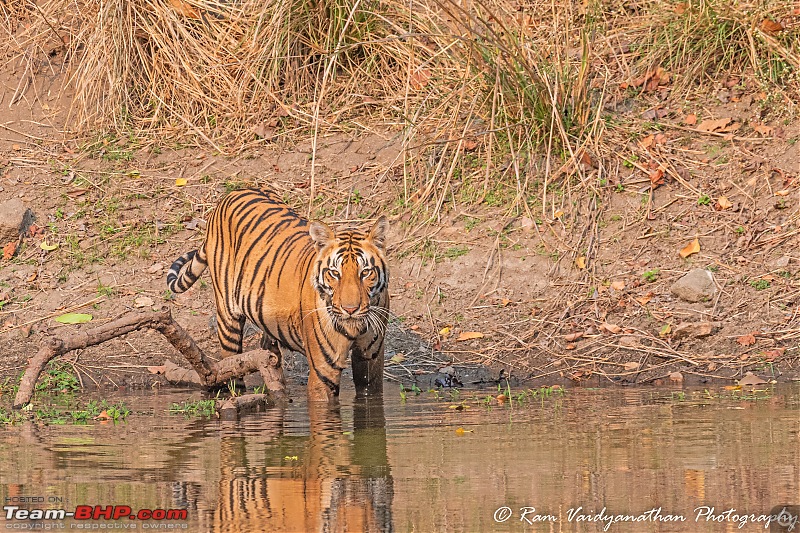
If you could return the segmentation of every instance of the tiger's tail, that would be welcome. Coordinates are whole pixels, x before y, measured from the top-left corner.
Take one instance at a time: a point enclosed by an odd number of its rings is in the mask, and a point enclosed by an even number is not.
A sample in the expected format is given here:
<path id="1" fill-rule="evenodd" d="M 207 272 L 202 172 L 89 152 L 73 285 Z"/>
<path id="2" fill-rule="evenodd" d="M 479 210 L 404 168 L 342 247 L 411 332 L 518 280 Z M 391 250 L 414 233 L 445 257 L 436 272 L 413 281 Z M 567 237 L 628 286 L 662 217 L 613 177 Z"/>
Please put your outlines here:
<path id="1" fill-rule="evenodd" d="M 186 253 L 174 261 L 167 275 L 167 288 L 174 293 L 180 293 L 184 292 L 191 287 L 205 270 L 207 266 L 206 258 L 197 249 Z M 184 267 L 188 262 L 188 267 L 184 269 Z"/>

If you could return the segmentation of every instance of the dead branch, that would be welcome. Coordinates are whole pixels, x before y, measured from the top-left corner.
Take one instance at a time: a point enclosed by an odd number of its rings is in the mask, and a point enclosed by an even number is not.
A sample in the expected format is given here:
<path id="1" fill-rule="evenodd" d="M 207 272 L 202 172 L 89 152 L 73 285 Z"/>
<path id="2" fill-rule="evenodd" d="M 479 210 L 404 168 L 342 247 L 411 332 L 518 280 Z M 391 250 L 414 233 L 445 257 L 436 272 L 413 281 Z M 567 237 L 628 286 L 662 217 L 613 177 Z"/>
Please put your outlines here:
<path id="1" fill-rule="evenodd" d="M 218 409 L 219 416 L 223 420 L 235 420 L 242 415 L 264 410 L 271 403 L 269 395 L 263 394 L 249 394 L 243 396 L 228 398 Z"/>
<path id="2" fill-rule="evenodd" d="M 42 341 L 40 350 L 30 361 L 21 381 L 14 402 L 15 409 L 21 407 L 30 401 L 37 381 L 46 364 L 54 358 L 73 350 L 86 348 L 141 329 L 153 329 L 160 332 L 190 363 L 193 370 L 181 368 L 169 362 L 164 367 L 164 374 L 167 380 L 173 383 L 184 383 L 210 387 L 224 383 L 233 378 L 257 371 L 262 375 L 267 389 L 277 398 L 285 398 L 285 383 L 278 356 L 266 350 L 255 350 L 224 359 L 216 363 L 209 360 L 188 334 L 172 317 L 169 308 L 164 307 L 161 311 L 127 316 L 98 327 L 70 335 L 64 338 L 48 337 Z"/>

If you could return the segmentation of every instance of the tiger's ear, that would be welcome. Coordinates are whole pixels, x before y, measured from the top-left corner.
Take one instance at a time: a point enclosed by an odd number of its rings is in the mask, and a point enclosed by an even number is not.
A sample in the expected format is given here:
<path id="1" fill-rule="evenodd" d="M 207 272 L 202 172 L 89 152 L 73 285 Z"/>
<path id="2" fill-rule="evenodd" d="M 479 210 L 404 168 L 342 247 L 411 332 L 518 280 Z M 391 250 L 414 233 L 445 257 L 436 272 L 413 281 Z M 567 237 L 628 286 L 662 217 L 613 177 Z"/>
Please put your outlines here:
<path id="1" fill-rule="evenodd" d="M 383 214 L 373 225 L 369 233 L 370 240 L 381 250 L 385 250 L 386 242 L 386 237 L 389 227 L 389 221 Z"/>
<path id="2" fill-rule="evenodd" d="M 308 230 L 311 237 L 318 249 L 322 249 L 332 241 L 335 236 L 334 232 L 330 227 L 323 223 L 318 221 L 312 221 Z"/>

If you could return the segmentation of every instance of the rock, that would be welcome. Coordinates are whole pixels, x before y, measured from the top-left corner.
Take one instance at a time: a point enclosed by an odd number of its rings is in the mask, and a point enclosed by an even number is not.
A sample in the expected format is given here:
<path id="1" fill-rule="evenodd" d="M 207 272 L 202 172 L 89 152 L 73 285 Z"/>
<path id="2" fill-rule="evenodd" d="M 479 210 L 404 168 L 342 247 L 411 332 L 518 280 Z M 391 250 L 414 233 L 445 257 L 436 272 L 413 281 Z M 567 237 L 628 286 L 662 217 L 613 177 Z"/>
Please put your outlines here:
<path id="1" fill-rule="evenodd" d="M 786 256 L 783 256 L 771 262 L 771 267 L 775 269 L 787 267 L 790 263 L 790 257 Z"/>
<path id="2" fill-rule="evenodd" d="M 751 372 L 747 372 L 743 378 L 738 381 L 738 384 L 743 387 L 748 386 L 754 386 L 768 383 L 765 380 L 755 375 Z"/>
<path id="3" fill-rule="evenodd" d="M 716 293 L 716 286 L 711 272 L 701 268 L 691 270 L 672 285 L 671 290 L 672 294 L 685 301 L 692 302 L 710 301 Z"/>
<path id="4" fill-rule="evenodd" d="M 32 211 L 24 206 L 21 200 L 16 198 L 0 203 L 0 243 L 6 243 L 11 241 L 15 241 L 26 231 L 33 221 L 34 217 Z"/>
<path id="5" fill-rule="evenodd" d="M 711 322 L 700 322 L 686 323 L 684 322 L 675 327 L 672 333 L 672 339 L 677 340 L 684 337 L 696 337 L 696 338 L 708 336 L 712 334 L 715 326 L 715 324 Z"/>

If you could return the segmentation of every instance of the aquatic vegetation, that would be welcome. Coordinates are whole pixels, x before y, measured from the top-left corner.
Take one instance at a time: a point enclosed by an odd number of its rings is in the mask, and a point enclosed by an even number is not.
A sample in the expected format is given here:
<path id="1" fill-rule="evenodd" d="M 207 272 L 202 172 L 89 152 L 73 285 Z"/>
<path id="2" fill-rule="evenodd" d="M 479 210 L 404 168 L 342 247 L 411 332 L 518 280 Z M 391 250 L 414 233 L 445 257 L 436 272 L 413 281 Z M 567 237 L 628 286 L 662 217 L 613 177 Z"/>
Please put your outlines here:
<path id="1" fill-rule="evenodd" d="M 185 401 L 178 403 L 172 403 L 169 409 L 169 414 L 182 414 L 187 417 L 191 416 L 210 417 L 216 413 L 216 399 L 205 399 L 207 400 Z"/>

